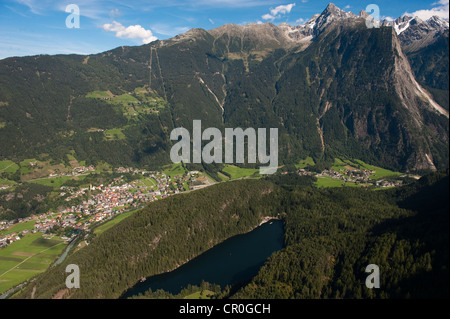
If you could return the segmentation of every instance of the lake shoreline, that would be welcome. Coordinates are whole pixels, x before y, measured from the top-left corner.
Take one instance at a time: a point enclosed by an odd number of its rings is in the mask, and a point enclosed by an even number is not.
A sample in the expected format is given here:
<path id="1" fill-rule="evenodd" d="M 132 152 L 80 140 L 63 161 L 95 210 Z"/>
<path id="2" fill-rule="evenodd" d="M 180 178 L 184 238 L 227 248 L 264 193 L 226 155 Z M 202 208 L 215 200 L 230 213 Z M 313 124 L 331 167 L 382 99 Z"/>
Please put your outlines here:
<path id="1" fill-rule="evenodd" d="M 179 266 L 171 270 L 162 273 L 140 278 L 136 283 L 123 292 L 123 294 L 118 298 L 122 299 L 136 296 L 141 293 L 145 294 L 150 288 L 153 291 L 160 289 L 168 291 L 177 294 L 176 290 L 180 287 L 190 284 L 195 285 L 200 276 L 202 280 L 225 286 L 232 283 L 236 275 L 253 277 L 257 272 L 267 258 L 274 252 L 283 249 L 284 228 L 279 217 L 265 216 L 258 224 L 247 232 L 234 235 L 213 246 Z M 271 224 L 269 228 L 261 229 L 259 232 L 251 234 L 254 230 L 268 223 Z M 219 269 L 225 263 L 229 264 L 228 268 L 220 270 Z M 280 221 L 280 224 L 272 225 L 273 221 Z M 209 271 L 212 269 L 218 269 L 215 272 Z M 190 265 L 191 262 L 196 263 Z M 258 265 L 257 269 L 254 265 Z"/>

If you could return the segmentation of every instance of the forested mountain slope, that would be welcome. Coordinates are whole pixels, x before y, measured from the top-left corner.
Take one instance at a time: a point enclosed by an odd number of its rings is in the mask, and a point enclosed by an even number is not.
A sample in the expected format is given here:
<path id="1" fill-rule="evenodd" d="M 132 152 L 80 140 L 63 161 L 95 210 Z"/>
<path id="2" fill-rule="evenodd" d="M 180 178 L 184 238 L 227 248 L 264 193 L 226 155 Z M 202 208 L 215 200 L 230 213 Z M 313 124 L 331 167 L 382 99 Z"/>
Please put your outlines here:
<path id="1" fill-rule="evenodd" d="M 99 54 L 86 56 L 69 55 L 8 58 L 0 61 L 0 158 L 15 160 L 46 156 L 58 161 L 73 150 L 79 159 L 94 164 L 100 160 L 116 165 L 135 165 L 155 167 L 169 162 L 170 139 L 169 134 L 173 128 L 182 126 L 191 129 L 193 120 L 200 119 L 203 127 L 279 128 L 280 163 L 294 163 L 311 155 L 317 162 L 329 160 L 338 155 L 361 159 L 380 166 L 403 171 L 431 170 L 448 167 L 448 88 L 448 34 L 436 33 L 437 41 L 405 54 L 402 48 L 408 43 L 399 37 L 391 25 L 367 30 L 363 14 L 356 16 L 331 5 L 301 28 L 271 24 L 227 25 L 211 30 L 194 29 L 168 40 L 160 41 L 137 47 L 122 47 Z M 121 138 L 106 138 L 107 129 L 118 129 L 124 134 Z"/>
<path id="2" fill-rule="evenodd" d="M 263 216 L 280 216 L 285 223 L 284 249 L 272 255 L 253 280 L 242 287 L 223 292 L 222 297 L 255 298 L 395 298 L 448 297 L 448 274 L 449 264 L 448 200 L 435 201 L 448 194 L 448 171 L 435 173 L 399 190 L 377 191 L 349 187 L 324 189 L 312 188 L 310 179 L 293 175 L 274 176 L 264 180 L 245 180 L 218 184 L 205 189 L 155 202 L 94 239 L 91 244 L 70 256 L 61 264 L 51 268 L 16 297 L 29 298 L 33 292 L 34 298 L 49 298 L 57 296 L 68 298 L 117 298 L 141 278 L 171 270 L 232 235 L 248 231 L 259 224 Z M 69 264 L 79 264 L 81 275 L 81 289 L 65 289 L 65 267 Z M 380 289 L 367 289 L 364 284 L 367 275 L 364 271 L 368 264 L 378 264 L 381 274 Z"/>

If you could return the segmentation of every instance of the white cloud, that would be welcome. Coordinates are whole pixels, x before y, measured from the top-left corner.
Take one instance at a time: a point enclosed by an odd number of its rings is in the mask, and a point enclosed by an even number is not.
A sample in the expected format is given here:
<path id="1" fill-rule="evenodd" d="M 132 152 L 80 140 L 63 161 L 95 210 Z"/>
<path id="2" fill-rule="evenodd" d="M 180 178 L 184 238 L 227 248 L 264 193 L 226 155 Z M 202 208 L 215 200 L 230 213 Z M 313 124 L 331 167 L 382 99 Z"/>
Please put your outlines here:
<path id="1" fill-rule="evenodd" d="M 209 17 L 209 21 L 211 24 L 215 24 L 213 20 L 210 18 Z"/>
<path id="2" fill-rule="evenodd" d="M 262 19 L 267 20 L 273 20 L 279 18 L 283 15 L 290 13 L 292 9 L 296 4 L 295 3 L 291 3 L 293 4 L 283 5 L 278 6 L 275 8 L 270 10 L 270 14 L 266 14 L 262 16 Z"/>
<path id="3" fill-rule="evenodd" d="M 113 20 L 113 24 L 104 24 L 102 28 L 106 31 L 116 32 L 116 37 L 127 39 L 132 39 L 141 38 L 143 45 L 151 42 L 157 40 L 157 37 L 154 36 L 151 30 L 145 30 L 142 26 L 138 25 L 133 25 L 126 27 L 119 23 Z"/>
<path id="4" fill-rule="evenodd" d="M 443 19 L 449 19 L 449 0 L 441 0 L 437 2 L 432 4 L 434 7 L 430 9 L 419 10 L 411 13 L 406 12 L 404 15 L 416 17 L 418 17 L 423 20 L 427 20 L 433 16 L 437 16 Z"/>
<path id="5" fill-rule="evenodd" d="M 269 14 L 266 14 L 262 16 L 262 19 L 267 20 L 273 20 L 276 18 L 274 17 L 273 16 Z"/>
<path id="6" fill-rule="evenodd" d="M 304 23 L 306 21 L 302 18 L 298 18 L 300 19 L 296 20 L 296 24 L 299 24 L 300 25 Z"/>
<path id="7" fill-rule="evenodd" d="M 176 27 L 171 24 L 160 23 L 156 23 L 151 25 L 150 26 L 154 33 L 166 36 L 172 37 L 188 31 L 192 28 L 190 27 L 182 26 Z"/>
<path id="8" fill-rule="evenodd" d="M 270 11 L 273 16 L 275 16 L 279 14 L 283 14 L 290 13 L 292 9 L 295 5 L 295 3 L 287 5 L 281 5 Z"/>
<path id="9" fill-rule="evenodd" d="M 350 9 L 352 7 L 349 5 L 347 5 L 343 8 L 346 9 Z"/>

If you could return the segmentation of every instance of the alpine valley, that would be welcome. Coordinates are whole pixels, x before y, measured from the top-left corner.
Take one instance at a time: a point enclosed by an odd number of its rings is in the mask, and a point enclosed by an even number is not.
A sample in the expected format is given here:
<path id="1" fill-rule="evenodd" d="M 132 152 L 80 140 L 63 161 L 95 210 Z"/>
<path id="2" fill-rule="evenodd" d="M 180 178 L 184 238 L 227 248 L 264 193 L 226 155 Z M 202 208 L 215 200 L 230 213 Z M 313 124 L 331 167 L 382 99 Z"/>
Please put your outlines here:
<path id="1" fill-rule="evenodd" d="M 0 165 L 0 182 L 9 181 L 17 189 L 0 191 L 0 220 L 29 216 L 63 208 L 64 200 L 50 202 L 42 198 L 59 198 L 60 186 L 27 183 L 24 162 L 55 168 L 73 161 L 79 166 L 108 167 L 111 171 L 131 167 L 152 171 L 163 171 L 170 163 L 170 131 L 181 126 L 192 132 L 193 120 L 201 120 L 203 128 L 278 128 L 280 172 L 271 176 L 252 175 L 259 165 L 183 164 L 183 170 L 207 175 L 216 185 L 152 202 L 104 232 L 78 231 L 74 248 L 62 262 L 48 268 L 15 292 L 14 298 L 119 298 L 140 280 L 175 269 L 231 237 L 251 231 L 267 218 L 282 219 L 284 227 L 283 249 L 270 256 L 254 277 L 229 287 L 218 287 L 212 283 L 202 283 L 202 287 L 189 287 L 176 298 L 207 290 L 217 298 L 448 298 L 449 247 L 448 242 L 449 94 L 449 22 L 436 17 L 423 21 L 416 17 L 404 16 L 392 21 L 382 21 L 377 28 L 367 28 L 368 14 L 347 12 L 330 3 L 323 12 L 299 26 L 266 23 L 242 25 L 227 24 L 211 30 L 195 29 L 166 40 L 158 40 L 142 46 L 121 47 L 95 55 L 45 55 L 0 59 Z M 348 172 L 353 167 L 361 174 L 381 168 L 406 176 L 402 186 L 384 190 L 373 187 L 317 187 L 317 178 L 308 173 L 338 172 L 337 165 Z M 366 289 L 364 268 L 371 263 L 379 265 L 382 272 L 381 289 Z M 65 287 L 65 267 L 69 264 L 79 265 L 82 274 L 80 290 Z M 169 292 L 148 290 L 141 298 L 174 298 Z M 240 179 L 237 169 L 249 171 L 250 179 L 220 182 L 229 179 Z M 86 178 L 91 194 L 95 194 L 94 181 Z M 103 177 L 105 186 L 114 180 Z M 155 172 L 152 178 L 162 184 Z M 42 177 L 29 175 L 29 181 Z M 134 178 L 125 174 L 128 183 Z M 416 180 L 410 176 L 424 176 Z"/>

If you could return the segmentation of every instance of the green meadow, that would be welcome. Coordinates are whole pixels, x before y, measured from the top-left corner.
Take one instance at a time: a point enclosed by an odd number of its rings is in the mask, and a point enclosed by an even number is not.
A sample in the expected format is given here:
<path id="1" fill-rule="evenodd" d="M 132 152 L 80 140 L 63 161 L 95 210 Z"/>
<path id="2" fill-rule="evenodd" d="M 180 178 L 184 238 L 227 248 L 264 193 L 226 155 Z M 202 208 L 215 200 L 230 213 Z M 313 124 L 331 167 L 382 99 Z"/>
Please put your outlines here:
<path id="1" fill-rule="evenodd" d="M 398 176 L 403 173 L 393 171 L 372 165 L 366 163 L 360 160 L 356 159 L 350 160 L 346 159 L 342 159 L 336 158 L 334 164 L 331 168 L 336 171 L 348 169 L 348 168 L 355 169 L 362 169 L 374 171 L 376 172 L 372 174 L 371 173 L 370 178 L 373 179 L 377 179 L 390 176 Z"/>
<path id="2" fill-rule="evenodd" d="M 91 92 L 86 95 L 87 98 L 109 98 L 113 97 L 113 94 L 109 91 L 93 91 L 95 92 Z"/>
<path id="3" fill-rule="evenodd" d="M 179 176 L 181 176 L 185 174 L 186 172 L 185 168 L 183 167 L 181 163 L 177 163 L 179 164 L 174 164 L 166 166 L 165 166 L 163 171 L 162 172 L 167 176 L 171 178 L 178 175 Z"/>
<path id="4" fill-rule="evenodd" d="M 0 249 L 0 294 L 19 284 L 46 270 L 49 266 L 63 250 L 66 246 L 63 240 L 58 238 L 52 239 L 46 239 L 42 237 L 42 233 L 37 233 L 33 234 L 29 233 L 23 238 L 5 247 Z"/>
<path id="5" fill-rule="evenodd" d="M 6 161 L 0 161 L 0 172 L 10 173 L 14 173 L 21 168 L 20 167 L 20 166 L 12 161 L 8 160 L 4 160 Z"/>
<path id="6" fill-rule="evenodd" d="M 247 177 L 251 176 L 255 174 L 259 174 L 259 169 L 243 168 L 242 168 L 232 165 L 225 164 L 223 169 L 221 170 L 224 172 L 230 175 L 231 179 L 235 179 Z"/>
<path id="7" fill-rule="evenodd" d="M 139 186 L 148 187 L 154 189 L 157 185 L 157 183 L 153 178 L 147 177 L 142 176 L 140 180 L 139 181 L 136 185 L 139 187 Z"/>
<path id="8" fill-rule="evenodd" d="M 30 163 L 33 162 L 39 163 L 39 161 L 38 160 L 34 158 L 29 158 L 31 159 L 22 160 L 24 161 L 20 162 L 20 174 L 24 175 L 26 174 L 30 174 L 32 171 L 33 173 L 33 168 L 32 168 Z"/>
<path id="9" fill-rule="evenodd" d="M 164 99 L 160 97 L 153 91 L 146 87 L 138 87 L 130 94 L 129 92 L 119 95 L 114 95 L 109 91 L 97 91 L 91 92 L 86 95 L 87 98 L 103 99 L 109 104 L 120 107 L 121 112 L 130 120 L 142 114 L 147 114 L 158 113 L 159 109 L 166 108 L 167 103 Z M 106 135 L 109 133 L 105 133 L 108 140 L 121 139 L 126 138 L 121 135 L 114 137 L 114 135 Z"/>
<path id="10" fill-rule="evenodd" d="M 212 296 L 214 296 L 214 292 L 213 292 L 209 290 L 203 290 L 191 294 L 183 298 L 186 299 L 192 299 L 190 300 L 197 299 L 211 299 Z"/>
<path id="11" fill-rule="evenodd" d="M 7 229 L 0 231 L 0 236 L 4 236 L 5 235 L 14 233 L 18 233 L 22 231 L 27 229 L 30 230 L 34 229 L 34 227 L 35 221 L 33 220 L 27 222 L 14 224 L 13 226 L 8 229 Z"/>
<path id="12" fill-rule="evenodd" d="M 43 185 L 52 187 L 56 190 L 57 190 L 62 186 L 69 180 L 71 179 L 82 180 L 86 177 L 84 176 L 74 176 L 76 177 L 68 176 L 62 176 L 60 177 L 53 177 L 31 180 L 30 182 Z"/>
<path id="13" fill-rule="evenodd" d="M 66 154 L 66 156 L 69 161 L 77 161 L 74 155 L 76 153 L 74 152 Z"/>
<path id="14" fill-rule="evenodd" d="M 0 186 L 11 186 L 16 184 L 16 182 L 6 179 L 2 178 L 0 178 Z"/>
<path id="15" fill-rule="evenodd" d="M 297 169 L 303 169 L 307 167 L 308 166 L 314 166 L 315 164 L 314 160 L 310 157 L 305 158 L 307 159 L 302 160 L 297 164 L 295 165 Z"/>
<path id="16" fill-rule="evenodd" d="M 106 130 L 104 133 L 106 140 L 124 140 L 126 137 L 124 133 L 123 132 L 123 128 L 116 128 L 118 129 L 114 129 Z"/>
<path id="17" fill-rule="evenodd" d="M 221 172 L 218 172 L 218 175 L 221 180 L 222 181 L 226 181 L 230 179 L 229 177 L 225 175 Z"/>
<path id="18" fill-rule="evenodd" d="M 111 220 L 95 228 L 94 233 L 98 235 L 102 234 L 105 231 L 109 229 L 120 222 L 133 214 L 139 210 L 134 210 L 132 211 L 126 212 L 121 214 L 117 216 Z"/>

